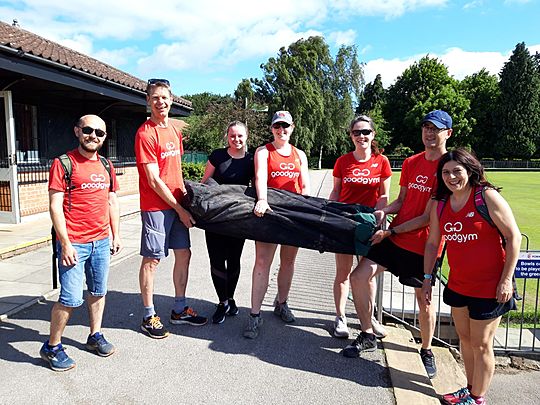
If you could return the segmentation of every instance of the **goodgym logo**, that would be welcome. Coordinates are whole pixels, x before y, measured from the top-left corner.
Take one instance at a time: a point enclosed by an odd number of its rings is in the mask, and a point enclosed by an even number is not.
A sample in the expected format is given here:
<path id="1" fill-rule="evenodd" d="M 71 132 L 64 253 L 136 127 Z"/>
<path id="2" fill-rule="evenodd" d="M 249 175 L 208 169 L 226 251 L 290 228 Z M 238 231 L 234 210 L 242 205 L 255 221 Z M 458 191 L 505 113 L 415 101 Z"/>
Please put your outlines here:
<path id="1" fill-rule="evenodd" d="M 370 175 L 370 170 L 366 168 L 362 169 L 356 168 L 352 170 L 352 174 L 355 176 L 365 176 L 365 177 Z"/>
<path id="2" fill-rule="evenodd" d="M 478 234 L 474 233 L 470 234 L 464 234 L 460 233 L 463 229 L 463 224 L 460 222 L 451 223 L 453 222 L 446 222 L 443 227 L 444 231 L 448 233 L 444 237 L 446 241 L 454 241 L 460 243 L 464 243 L 469 241 L 473 241 L 478 239 Z"/>
<path id="3" fill-rule="evenodd" d="M 418 175 L 416 179 L 417 183 L 424 184 L 426 184 L 428 180 L 428 176 Z"/>
<path id="4" fill-rule="evenodd" d="M 168 152 L 161 152 L 161 158 L 163 159 L 168 157 L 180 155 L 180 151 L 179 149 L 175 149 L 175 145 L 174 142 L 170 141 L 165 144 L 167 151 Z"/>
<path id="5" fill-rule="evenodd" d="M 104 174 L 96 174 L 94 173 L 89 176 L 91 181 L 91 182 L 81 184 L 81 189 L 104 189 L 109 187 L 109 184 L 105 183 L 106 179 Z"/>

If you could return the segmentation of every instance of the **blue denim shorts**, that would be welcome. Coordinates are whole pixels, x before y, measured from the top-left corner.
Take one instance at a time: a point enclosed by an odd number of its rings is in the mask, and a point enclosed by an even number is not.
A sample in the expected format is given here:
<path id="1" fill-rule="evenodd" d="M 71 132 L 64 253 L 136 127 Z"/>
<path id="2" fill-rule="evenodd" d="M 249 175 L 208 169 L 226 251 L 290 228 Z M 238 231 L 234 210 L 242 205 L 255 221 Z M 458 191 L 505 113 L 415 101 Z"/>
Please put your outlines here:
<path id="1" fill-rule="evenodd" d="M 142 222 L 140 255 L 147 258 L 161 259 L 168 256 L 169 249 L 186 249 L 190 248 L 190 238 L 189 231 L 180 220 L 175 210 L 171 209 L 170 210 L 152 211 L 141 211 Z"/>
<path id="2" fill-rule="evenodd" d="M 78 307 L 84 302 L 83 297 L 83 285 L 85 277 L 88 292 L 94 296 L 105 296 L 107 292 L 107 285 L 110 261 L 110 242 L 109 237 L 98 241 L 78 244 L 74 242 L 72 245 L 77 253 L 78 259 L 75 265 L 71 266 L 63 266 L 61 262 L 61 257 L 62 253 L 60 244 L 57 240 L 57 249 L 59 260 L 58 268 L 61 287 L 60 294 L 58 302 L 67 307 Z"/>

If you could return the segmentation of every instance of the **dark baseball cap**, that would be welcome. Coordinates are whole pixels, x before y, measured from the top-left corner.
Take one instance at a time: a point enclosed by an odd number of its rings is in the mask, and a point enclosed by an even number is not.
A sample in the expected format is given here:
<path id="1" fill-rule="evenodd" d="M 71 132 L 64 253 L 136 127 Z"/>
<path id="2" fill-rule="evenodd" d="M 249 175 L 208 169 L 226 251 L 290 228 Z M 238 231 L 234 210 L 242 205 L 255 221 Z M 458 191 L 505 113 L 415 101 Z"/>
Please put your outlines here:
<path id="1" fill-rule="evenodd" d="M 438 128 L 440 129 L 447 128 L 452 128 L 452 119 L 448 113 L 442 110 L 435 110 L 430 112 L 423 118 L 422 123 L 426 122 L 430 122 Z"/>

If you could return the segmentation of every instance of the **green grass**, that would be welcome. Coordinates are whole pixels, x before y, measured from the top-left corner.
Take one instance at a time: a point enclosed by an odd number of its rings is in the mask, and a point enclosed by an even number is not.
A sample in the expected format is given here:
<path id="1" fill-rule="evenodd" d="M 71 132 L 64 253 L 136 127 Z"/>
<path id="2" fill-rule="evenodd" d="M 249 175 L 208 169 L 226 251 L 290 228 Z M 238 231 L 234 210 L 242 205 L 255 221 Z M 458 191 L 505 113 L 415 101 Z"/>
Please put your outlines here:
<path id="1" fill-rule="evenodd" d="M 487 172 L 486 176 L 490 182 L 499 187 L 502 187 L 501 193 L 511 207 L 521 232 L 529 237 L 529 250 L 540 250 L 540 209 L 538 209 L 540 198 L 540 172 Z M 525 315 L 526 319 L 532 319 L 534 316 L 536 293 L 538 282 L 536 279 L 528 279 L 526 288 L 525 311 Z M 391 202 L 395 199 L 399 192 L 399 171 L 393 175 L 391 187 Z M 518 302 L 518 311 L 513 311 L 511 317 L 514 319 L 521 317 L 521 306 Z M 517 279 L 518 287 L 518 291 L 521 293 L 523 289 L 523 279 Z M 446 260 L 443 266 L 443 274 L 448 274 L 448 266 Z M 522 250 L 526 249 L 526 238 L 523 238 Z"/>

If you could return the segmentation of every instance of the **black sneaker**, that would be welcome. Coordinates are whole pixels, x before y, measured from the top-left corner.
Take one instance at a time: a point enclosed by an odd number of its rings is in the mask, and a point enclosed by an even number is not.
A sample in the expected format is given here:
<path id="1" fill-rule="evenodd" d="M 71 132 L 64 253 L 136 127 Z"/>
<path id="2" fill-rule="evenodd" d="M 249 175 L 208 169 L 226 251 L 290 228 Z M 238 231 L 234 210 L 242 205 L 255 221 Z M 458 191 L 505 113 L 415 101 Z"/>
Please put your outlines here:
<path id="1" fill-rule="evenodd" d="M 224 322 L 226 314 L 230 311 L 230 306 L 220 302 L 216 307 L 216 311 L 213 315 L 212 320 L 214 324 L 220 324 Z"/>
<path id="2" fill-rule="evenodd" d="M 151 316 L 151 317 L 144 319 L 141 325 L 141 330 L 147 333 L 151 337 L 156 339 L 160 339 L 165 338 L 169 335 L 169 331 L 165 328 L 161 322 L 159 317 L 156 315 Z"/>
<path id="3" fill-rule="evenodd" d="M 231 316 L 235 316 L 238 315 L 239 311 L 234 299 L 230 298 L 232 299 L 228 299 L 229 310 L 227 314 L 227 315 Z"/>
<path id="4" fill-rule="evenodd" d="M 431 350 L 429 349 L 421 349 L 420 352 L 421 359 L 426 371 L 429 378 L 431 379 L 435 377 L 437 373 L 437 370 L 435 362 L 435 358 Z"/>
<path id="5" fill-rule="evenodd" d="M 375 335 L 364 332 L 361 332 L 354 341 L 342 350 L 343 356 L 350 358 L 358 358 L 361 352 L 372 352 L 376 350 L 377 346 L 377 341 Z"/>
<path id="6" fill-rule="evenodd" d="M 170 324 L 189 324 L 195 326 L 204 326 L 207 322 L 207 318 L 198 315 L 196 311 L 194 311 L 190 306 L 186 306 L 183 312 L 179 314 L 171 310 Z"/>

